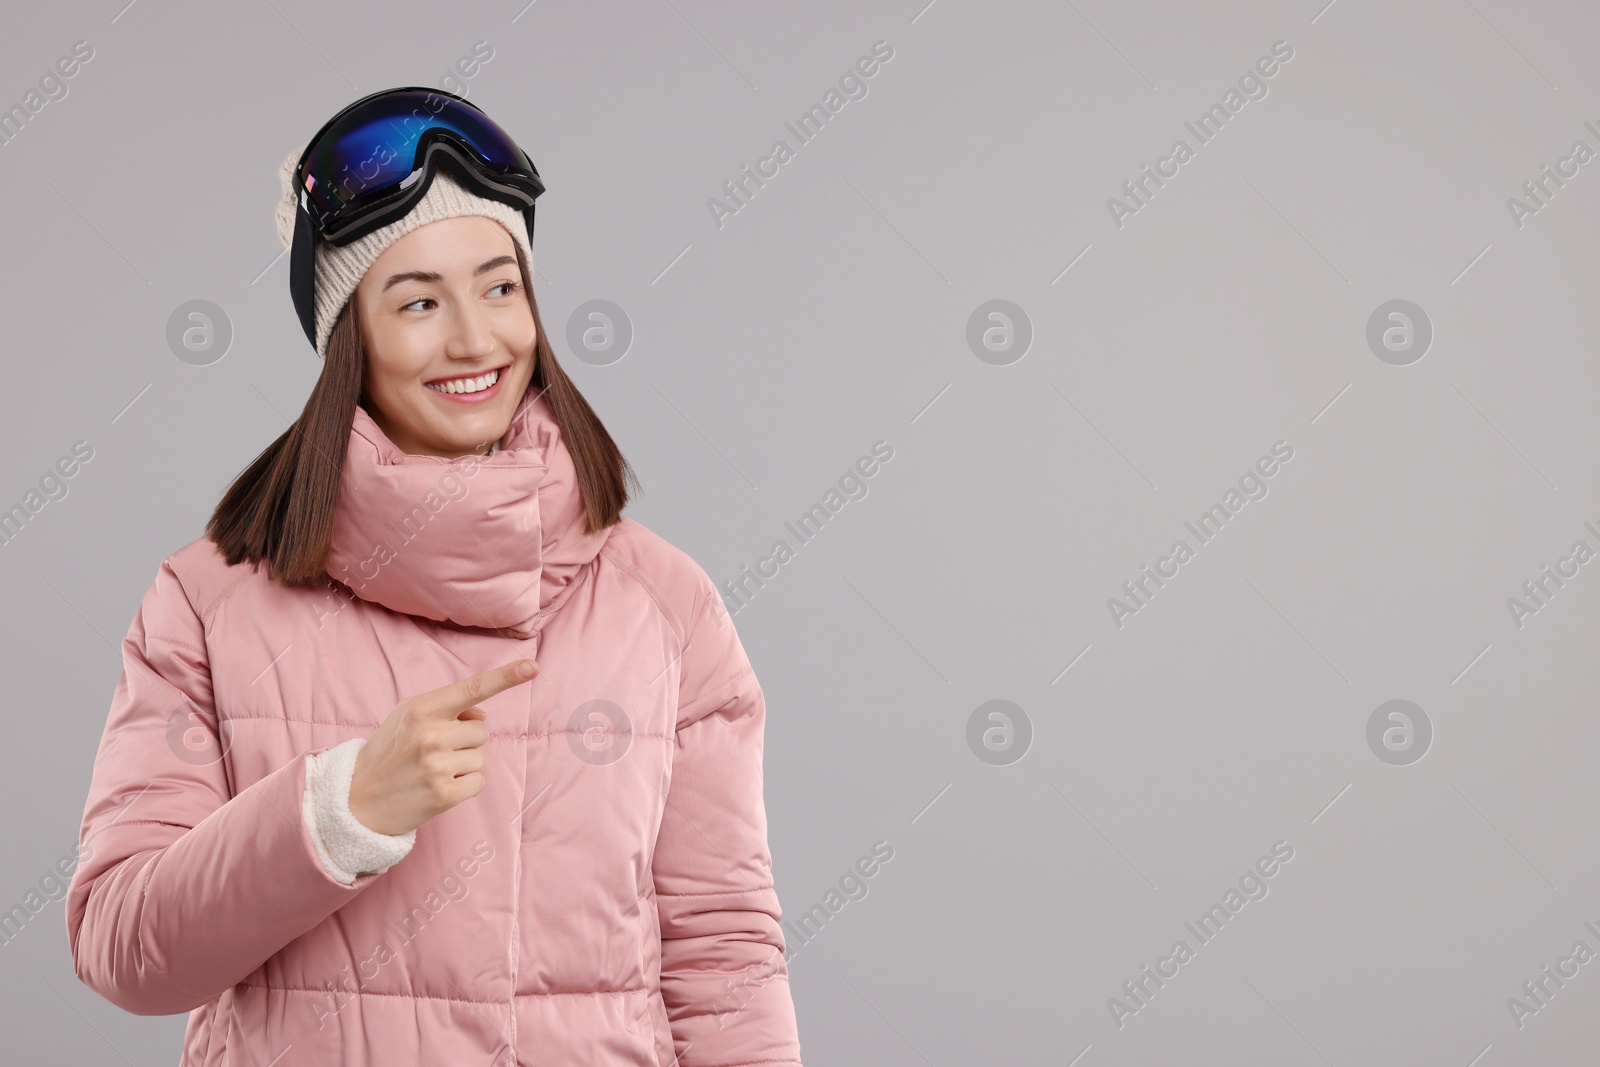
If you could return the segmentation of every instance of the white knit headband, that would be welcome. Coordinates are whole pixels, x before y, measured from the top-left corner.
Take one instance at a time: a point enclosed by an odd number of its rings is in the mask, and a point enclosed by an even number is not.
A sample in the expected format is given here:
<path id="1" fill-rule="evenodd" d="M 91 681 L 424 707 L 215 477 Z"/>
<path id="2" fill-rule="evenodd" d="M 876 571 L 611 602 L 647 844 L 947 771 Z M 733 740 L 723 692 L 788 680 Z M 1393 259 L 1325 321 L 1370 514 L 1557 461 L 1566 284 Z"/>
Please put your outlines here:
<path id="1" fill-rule="evenodd" d="M 330 246 L 318 236 L 315 240 L 315 276 L 314 280 L 316 347 L 318 356 L 325 359 L 328 341 L 338 316 L 369 268 L 390 244 L 412 231 L 431 222 L 468 215 L 482 215 L 494 219 L 504 227 L 521 249 L 532 277 L 533 258 L 524 215 L 520 210 L 502 201 L 485 198 L 460 185 L 446 170 L 438 169 L 425 195 L 403 217 L 345 246 Z M 293 186 L 294 171 L 304 148 L 291 152 L 281 165 L 279 174 L 282 193 L 276 216 L 278 237 L 286 249 L 292 245 L 298 207 L 298 191 Z"/>

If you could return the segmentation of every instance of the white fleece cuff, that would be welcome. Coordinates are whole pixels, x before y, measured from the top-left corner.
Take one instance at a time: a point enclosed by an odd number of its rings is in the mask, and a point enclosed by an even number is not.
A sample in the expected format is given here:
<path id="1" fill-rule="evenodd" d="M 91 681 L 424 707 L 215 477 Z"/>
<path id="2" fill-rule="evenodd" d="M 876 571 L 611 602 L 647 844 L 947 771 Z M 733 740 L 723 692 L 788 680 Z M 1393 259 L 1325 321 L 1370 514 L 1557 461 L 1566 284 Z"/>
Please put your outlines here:
<path id="1" fill-rule="evenodd" d="M 415 843 L 416 829 L 401 835 L 387 835 L 365 827 L 352 813 L 349 806 L 349 794 L 357 755 L 367 738 L 354 738 L 307 758 L 306 785 L 303 801 L 303 815 L 321 859 L 329 874 L 341 883 L 350 884 L 361 874 L 384 872 L 406 855 Z"/>

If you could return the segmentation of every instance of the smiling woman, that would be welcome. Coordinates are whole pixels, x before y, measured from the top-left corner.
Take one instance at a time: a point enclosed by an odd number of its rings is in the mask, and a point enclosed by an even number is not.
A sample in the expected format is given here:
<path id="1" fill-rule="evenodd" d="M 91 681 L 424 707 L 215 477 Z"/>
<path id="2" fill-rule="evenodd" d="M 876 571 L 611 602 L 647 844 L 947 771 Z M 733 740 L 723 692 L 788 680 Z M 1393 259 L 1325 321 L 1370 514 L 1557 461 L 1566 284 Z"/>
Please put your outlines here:
<path id="1" fill-rule="evenodd" d="M 293 586 L 319 583 L 334 533 L 352 432 L 371 424 L 386 453 L 443 461 L 469 453 L 492 455 L 501 449 L 519 411 L 535 403 L 559 428 L 574 465 L 578 498 L 591 532 L 616 523 L 635 475 L 600 420 L 558 363 L 542 325 L 531 277 L 531 247 L 523 215 L 509 204 L 475 195 L 451 156 L 415 184 L 426 189 L 407 214 L 386 226 L 340 247 L 319 242 L 315 251 L 314 323 L 308 332 L 326 363 L 299 419 L 245 470 L 223 496 L 207 529 L 231 563 L 267 560 L 277 578 Z M 279 170 L 285 193 L 278 210 L 278 236 L 289 244 L 298 222 L 292 175 L 301 153 L 291 153 Z M 430 383 L 480 377 L 498 369 L 507 379 L 475 404 L 465 395 L 439 393 Z M 416 499 L 395 503 L 403 511 L 417 505 Z"/>
<path id="2" fill-rule="evenodd" d="M 325 363 L 298 419 L 229 485 L 202 536 L 163 559 L 122 645 L 124 664 L 95 761 L 66 919 L 76 976 L 113 1003 L 138 1014 L 191 1013 L 180 1067 L 214 1067 L 257 1050 L 295 1049 L 296 1062 L 336 1064 L 585 1063 L 601 1067 L 652 1067 L 673 1062 L 802 1067 L 761 786 L 765 696 L 710 576 L 687 554 L 623 513 L 632 472 L 602 422 L 555 359 L 532 289 L 531 196 L 543 188 L 525 155 L 471 103 L 427 89 L 393 89 L 355 102 L 284 163 L 278 235 L 291 252 L 290 288 L 305 334 Z M 470 907 L 444 908 L 440 874 L 459 862 L 464 841 L 484 845 Z"/>

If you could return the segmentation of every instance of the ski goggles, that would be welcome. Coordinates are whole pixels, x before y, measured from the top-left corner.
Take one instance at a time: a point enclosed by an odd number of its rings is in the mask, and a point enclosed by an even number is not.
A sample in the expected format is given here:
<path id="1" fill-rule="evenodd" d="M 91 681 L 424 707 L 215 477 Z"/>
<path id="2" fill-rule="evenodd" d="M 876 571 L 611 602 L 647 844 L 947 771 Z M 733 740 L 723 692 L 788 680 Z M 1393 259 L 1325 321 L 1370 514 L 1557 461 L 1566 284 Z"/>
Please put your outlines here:
<path id="1" fill-rule="evenodd" d="M 507 133 L 474 104 L 448 91 L 415 86 L 379 91 L 349 105 L 318 129 L 300 158 L 292 178 L 297 195 L 296 229 L 291 252 L 291 292 L 304 329 L 315 345 L 313 285 L 314 277 L 314 236 L 338 247 L 350 243 L 404 216 L 426 192 L 439 165 L 477 194 L 510 203 L 524 213 L 530 242 L 534 231 L 534 203 L 545 187 L 529 157 Z"/>

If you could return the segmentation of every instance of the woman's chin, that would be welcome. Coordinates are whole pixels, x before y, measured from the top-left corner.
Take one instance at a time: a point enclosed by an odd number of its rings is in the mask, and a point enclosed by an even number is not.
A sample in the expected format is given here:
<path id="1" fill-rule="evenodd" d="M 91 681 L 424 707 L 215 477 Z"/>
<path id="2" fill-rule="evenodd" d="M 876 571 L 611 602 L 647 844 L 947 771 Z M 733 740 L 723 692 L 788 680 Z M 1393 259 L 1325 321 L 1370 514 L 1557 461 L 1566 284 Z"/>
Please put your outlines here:
<path id="1" fill-rule="evenodd" d="M 503 437 L 510 421 L 503 416 L 496 418 L 495 413 L 485 412 L 480 415 L 464 415 L 441 424 L 436 420 L 430 420 L 429 433 L 419 441 L 431 454 L 457 456 L 475 452 L 488 453 L 493 443 Z"/>

